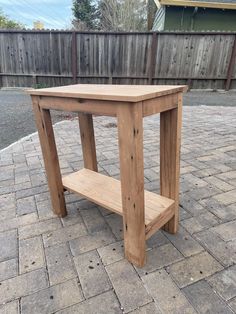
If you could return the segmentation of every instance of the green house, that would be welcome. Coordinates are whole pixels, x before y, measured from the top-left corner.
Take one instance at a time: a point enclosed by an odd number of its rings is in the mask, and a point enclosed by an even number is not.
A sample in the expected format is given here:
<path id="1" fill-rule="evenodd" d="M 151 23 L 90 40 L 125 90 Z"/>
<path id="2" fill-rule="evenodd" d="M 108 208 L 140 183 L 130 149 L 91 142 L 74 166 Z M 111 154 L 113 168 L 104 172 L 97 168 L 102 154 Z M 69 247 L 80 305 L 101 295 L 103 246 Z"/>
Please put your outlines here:
<path id="1" fill-rule="evenodd" d="M 193 0 L 191 1 L 187 0 L 154 0 L 157 7 L 152 29 L 154 31 L 172 30 L 185 31 L 236 31 L 236 0 Z"/>

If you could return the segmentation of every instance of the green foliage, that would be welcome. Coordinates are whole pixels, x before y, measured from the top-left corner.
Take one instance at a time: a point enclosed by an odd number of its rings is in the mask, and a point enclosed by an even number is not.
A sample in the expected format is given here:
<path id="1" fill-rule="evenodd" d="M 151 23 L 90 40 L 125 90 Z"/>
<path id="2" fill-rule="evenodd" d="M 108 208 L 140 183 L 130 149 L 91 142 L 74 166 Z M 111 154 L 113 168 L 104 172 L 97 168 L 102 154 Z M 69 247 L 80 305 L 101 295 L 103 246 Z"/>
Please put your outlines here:
<path id="1" fill-rule="evenodd" d="M 12 20 L 7 17 L 2 11 L 1 9 L 0 11 L 0 29 L 20 29 L 24 28 L 24 25 L 15 21 Z"/>
<path id="2" fill-rule="evenodd" d="M 98 28 L 98 11 L 96 5 L 90 0 L 73 0 L 73 4 L 72 9 L 74 17 L 73 23 L 74 27 L 83 30 L 94 30 Z"/>

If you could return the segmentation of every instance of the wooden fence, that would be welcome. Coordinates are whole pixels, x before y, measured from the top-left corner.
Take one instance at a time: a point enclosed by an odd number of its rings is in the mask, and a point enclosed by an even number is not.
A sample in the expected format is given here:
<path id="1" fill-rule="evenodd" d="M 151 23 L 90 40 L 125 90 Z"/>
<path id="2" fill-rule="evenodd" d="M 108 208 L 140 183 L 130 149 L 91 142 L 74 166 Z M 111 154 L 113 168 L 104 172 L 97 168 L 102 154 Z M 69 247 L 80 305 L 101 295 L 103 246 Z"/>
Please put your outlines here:
<path id="1" fill-rule="evenodd" d="M 225 89 L 236 88 L 236 68 L 235 64 L 236 52 L 236 33 L 218 32 L 196 32 L 126 33 L 55 31 L 0 31 L 0 87 L 25 86 L 52 86 L 76 83 L 142 84 L 188 84 L 191 88 L 218 89 Z"/>

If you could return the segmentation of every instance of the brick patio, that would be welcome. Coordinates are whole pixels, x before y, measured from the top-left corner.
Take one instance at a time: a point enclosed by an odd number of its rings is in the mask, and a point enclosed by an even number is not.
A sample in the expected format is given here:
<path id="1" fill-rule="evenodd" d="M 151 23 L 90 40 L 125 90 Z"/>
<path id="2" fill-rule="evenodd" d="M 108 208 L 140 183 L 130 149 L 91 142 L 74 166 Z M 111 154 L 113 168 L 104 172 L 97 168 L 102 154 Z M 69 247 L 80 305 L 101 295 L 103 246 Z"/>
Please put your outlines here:
<path id="1" fill-rule="evenodd" d="M 171 235 L 160 231 L 148 240 L 147 265 L 141 269 L 135 268 L 123 258 L 122 218 L 73 194 L 66 194 L 68 213 L 67 218 L 59 219 L 52 214 L 39 142 L 36 133 L 0 152 L 0 310 L 0 314 L 31 314 L 56 313 L 65 314 L 80 313 L 92 314 L 133 313 L 137 314 L 174 313 L 236 313 L 236 107 L 184 107 L 181 167 L 181 225 L 178 235 Z M 116 120 L 110 118 L 98 117 L 94 119 L 100 172 L 119 178 Z M 55 125 L 55 129 L 61 167 L 63 175 L 74 171 L 83 166 L 79 132 L 77 121 L 65 121 Z M 158 115 L 144 119 L 144 127 L 145 181 L 146 189 L 158 192 L 159 162 L 159 122 Z"/>

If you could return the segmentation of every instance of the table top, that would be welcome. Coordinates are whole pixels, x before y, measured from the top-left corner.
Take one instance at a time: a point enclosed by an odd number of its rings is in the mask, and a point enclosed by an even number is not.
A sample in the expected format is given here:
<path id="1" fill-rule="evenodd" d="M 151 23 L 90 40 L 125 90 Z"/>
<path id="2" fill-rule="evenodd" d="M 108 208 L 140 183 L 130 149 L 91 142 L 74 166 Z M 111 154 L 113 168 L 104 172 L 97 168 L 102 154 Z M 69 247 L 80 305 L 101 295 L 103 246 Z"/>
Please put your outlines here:
<path id="1" fill-rule="evenodd" d="M 27 91 L 31 95 L 43 96 L 66 97 L 72 98 L 91 99 L 101 100 L 120 101 L 136 102 L 141 101 L 179 92 L 183 92 L 187 90 L 187 85 L 126 85 L 92 84 L 77 84 L 75 85 L 70 85 L 57 87 L 38 89 L 32 89 Z"/>

